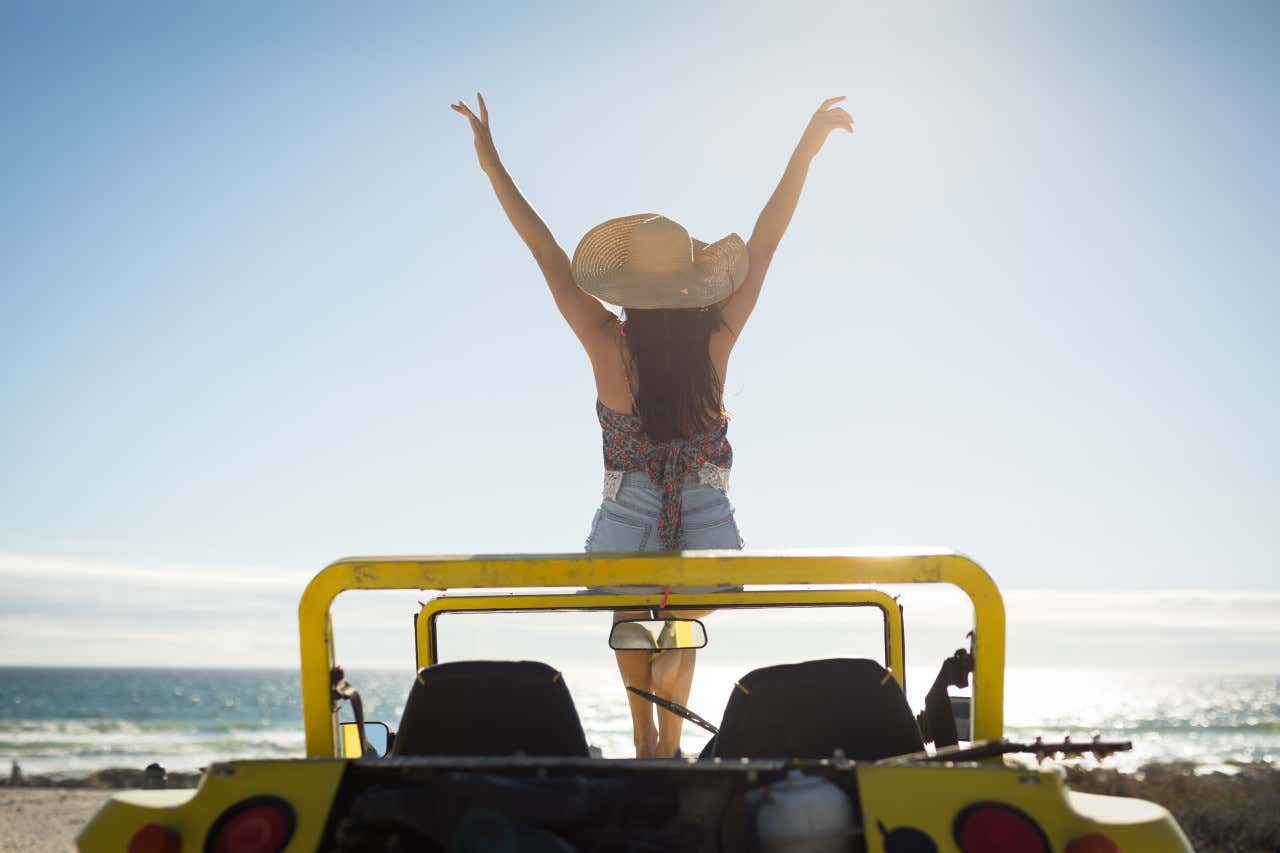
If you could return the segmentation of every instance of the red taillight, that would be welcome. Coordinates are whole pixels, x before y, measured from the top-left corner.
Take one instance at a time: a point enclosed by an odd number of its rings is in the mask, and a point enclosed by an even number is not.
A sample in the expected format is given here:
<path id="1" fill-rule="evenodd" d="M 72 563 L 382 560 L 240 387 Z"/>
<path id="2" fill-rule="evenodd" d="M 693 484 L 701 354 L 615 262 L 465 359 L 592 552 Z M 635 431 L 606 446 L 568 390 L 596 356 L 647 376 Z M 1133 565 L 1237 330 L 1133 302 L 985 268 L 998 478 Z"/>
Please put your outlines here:
<path id="1" fill-rule="evenodd" d="M 1093 833 L 1074 839 L 1067 847 L 1064 853 L 1122 853 L 1119 845 L 1108 837 L 1097 833 Z"/>
<path id="2" fill-rule="evenodd" d="M 204 847 L 205 853 L 279 853 L 288 843 L 296 826 L 293 808 L 281 798 L 264 796 L 243 800 L 224 811 L 209 830 Z"/>
<path id="3" fill-rule="evenodd" d="M 953 830 L 957 844 L 964 853 L 1050 853 L 1049 842 L 1043 831 L 1029 816 L 1017 809 L 1001 803 L 978 803 L 964 809 L 956 818 L 953 824 Z"/>
<path id="4" fill-rule="evenodd" d="M 128 853 L 181 853 L 181 838 L 177 832 L 170 827 L 158 824 L 147 824 L 136 831 L 129 840 L 128 847 Z"/>

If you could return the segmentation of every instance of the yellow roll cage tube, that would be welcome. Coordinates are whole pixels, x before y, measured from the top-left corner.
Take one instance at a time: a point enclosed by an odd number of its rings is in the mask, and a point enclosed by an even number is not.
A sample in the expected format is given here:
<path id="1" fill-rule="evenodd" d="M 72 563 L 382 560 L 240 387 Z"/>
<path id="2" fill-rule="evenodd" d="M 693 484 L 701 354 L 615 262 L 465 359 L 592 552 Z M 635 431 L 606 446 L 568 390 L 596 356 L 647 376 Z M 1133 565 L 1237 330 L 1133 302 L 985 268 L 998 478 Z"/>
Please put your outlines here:
<path id="1" fill-rule="evenodd" d="M 1005 655 L 1005 613 L 1002 595 L 988 574 L 969 557 L 949 550 L 932 551 L 879 549 L 842 552 L 765 553 L 713 552 L 426 557 L 374 557 L 341 559 L 319 572 L 305 588 L 299 607 L 302 697 L 307 756 L 332 758 L 338 754 L 338 715 L 331 700 L 330 672 L 336 662 L 330 608 L 337 595 L 348 590 L 443 590 L 508 588 L 571 589 L 624 585 L 691 586 L 805 586 L 940 583 L 956 586 L 970 598 L 974 613 L 973 740 L 996 739 L 1003 736 L 1003 686 Z M 587 608 L 617 606 L 657 607 L 662 595 L 578 595 L 541 596 L 539 607 Z M 718 603 L 725 606 L 765 603 L 761 591 L 695 595 L 671 594 L 667 603 L 673 607 Z M 841 603 L 837 597 L 852 590 L 810 590 L 797 594 L 813 603 Z M 418 637 L 420 660 L 431 661 L 429 628 L 425 656 Z M 889 660 L 890 668 L 902 681 L 901 660 Z M 501 597 L 489 596 L 485 604 L 494 610 Z M 529 599 L 510 598 L 510 603 L 529 604 Z M 452 598 L 452 607 L 466 598 Z M 774 592 L 775 600 L 787 593 Z"/>
<path id="2" fill-rule="evenodd" d="M 737 607 L 839 606 L 869 606 L 878 608 L 883 615 L 885 664 L 905 689 L 905 669 L 902 613 L 895 599 L 883 591 L 871 589 L 851 590 L 757 591 L 725 592 L 672 596 L 667 608 L 726 609 Z M 416 621 L 416 663 L 419 668 L 438 664 L 436 618 L 442 614 L 472 612 L 529 612 L 565 610 L 614 610 L 620 608 L 640 610 L 652 607 L 653 596 L 630 594 L 561 594 L 531 595 L 510 594 L 497 596 L 475 595 L 454 596 L 442 595 L 423 604 Z M 678 626 L 677 630 L 688 630 L 688 626 Z"/>

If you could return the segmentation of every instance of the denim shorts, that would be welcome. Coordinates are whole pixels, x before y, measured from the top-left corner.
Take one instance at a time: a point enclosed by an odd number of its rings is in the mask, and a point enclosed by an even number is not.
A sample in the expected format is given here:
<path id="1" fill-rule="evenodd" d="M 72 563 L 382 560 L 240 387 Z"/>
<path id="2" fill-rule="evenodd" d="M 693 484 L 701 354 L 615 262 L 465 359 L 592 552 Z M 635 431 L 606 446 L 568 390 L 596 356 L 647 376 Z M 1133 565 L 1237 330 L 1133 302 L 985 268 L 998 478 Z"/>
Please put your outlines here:
<path id="1" fill-rule="evenodd" d="M 586 545 L 587 552 L 628 552 L 661 551 L 661 545 L 657 527 L 661 504 L 661 493 L 645 473 L 633 472 L 624 475 L 615 500 L 604 500 L 595 515 Z M 684 482 L 682 500 L 682 523 L 686 550 L 728 549 L 741 550 L 744 544 L 735 521 L 733 507 L 725 493 L 690 476 Z"/>

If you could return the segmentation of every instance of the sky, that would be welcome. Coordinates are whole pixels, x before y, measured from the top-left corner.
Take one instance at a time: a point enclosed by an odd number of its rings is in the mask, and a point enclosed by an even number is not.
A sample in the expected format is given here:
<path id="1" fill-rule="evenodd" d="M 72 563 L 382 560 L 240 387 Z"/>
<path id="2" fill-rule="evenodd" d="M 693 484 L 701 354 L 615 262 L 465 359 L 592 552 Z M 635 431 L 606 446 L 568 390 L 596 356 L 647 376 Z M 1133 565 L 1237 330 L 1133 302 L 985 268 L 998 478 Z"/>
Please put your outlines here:
<path id="1" fill-rule="evenodd" d="M 1280 348 L 1275 335 L 1280 108 L 1279 13 L 1273 4 L 919 3 L 380 4 L 374 10 L 289 2 L 274 4 L 6 4 L 0 14 L 0 561 L 0 663 L 151 662 L 166 626 L 198 598 L 235 664 L 254 660 L 254 648 L 295 642 L 291 611 L 236 640 L 234 623 L 254 583 L 297 597 L 307 576 L 342 555 L 580 552 L 598 499 L 602 466 L 589 365 L 476 165 L 468 126 L 447 105 L 484 91 L 502 160 L 569 253 L 589 227 L 614 215 L 661 211 L 706 241 L 751 230 L 810 114 L 825 97 L 846 94 L 857 133 L 834 135 L 820 155 L 727 375 L 737 517 L 749 549 L 944 544 L 973 556 L 1007 590 L 1059 605 L 1093 594 L 1125 614 L 1137 603 L 1223 594 L 1246 610 L 1279 594 Z M 73 602 L 97 608 L 96 648 L 69 653 L 70 639 L 85 636 Z"/>

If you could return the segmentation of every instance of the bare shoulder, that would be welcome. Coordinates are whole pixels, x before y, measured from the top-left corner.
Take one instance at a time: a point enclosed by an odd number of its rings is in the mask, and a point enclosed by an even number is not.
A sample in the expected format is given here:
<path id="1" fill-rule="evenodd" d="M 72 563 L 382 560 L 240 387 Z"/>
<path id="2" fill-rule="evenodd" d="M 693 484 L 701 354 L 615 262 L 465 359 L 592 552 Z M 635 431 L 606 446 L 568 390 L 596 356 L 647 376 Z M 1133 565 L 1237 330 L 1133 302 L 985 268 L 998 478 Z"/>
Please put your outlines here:
<path id="1" fill-rule="evenodd" d="M 623 360 L 626 356 L 626 349 L 622 342 L 618 319 L 615 317 L 593 333 L 592 344 L 586 347 L 592 366 L 598 400 L 611 409 L 622 412 L 632 412 L 632 389 L 628 380 L 628 367 Z"/>
<path id="2" fill-rule="evenodd" d="M 623 376 L 620 324 L 617 316 L 612 315 L 601 322 L 592 325 L 585 335 L 580 336 L 580 340 L 590 360 L 597 383 L 598 391 L 603 391 L 612 384 L 613 375 Z"/>

